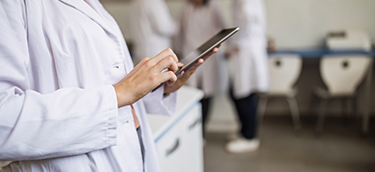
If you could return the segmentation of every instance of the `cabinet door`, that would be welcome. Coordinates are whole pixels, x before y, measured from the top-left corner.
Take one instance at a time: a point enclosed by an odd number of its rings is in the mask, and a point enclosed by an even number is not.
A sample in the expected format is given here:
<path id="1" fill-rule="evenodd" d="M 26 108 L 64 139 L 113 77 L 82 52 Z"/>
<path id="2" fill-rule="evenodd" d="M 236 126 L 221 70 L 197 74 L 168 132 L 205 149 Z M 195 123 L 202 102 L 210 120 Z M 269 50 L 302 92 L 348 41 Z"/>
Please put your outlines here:
<path id="1" fill-rule="evenodd" d="M 201 105 L 197 104 L 184 114 L 182 118 L 166 132 L 166 134 L 156 143 L 159 159 L 161 170 L 163 172 L 203 172 L 203 155 L 202 136 L 201 113 Z"/>
<path id="2" fill-rule="evenodd" d="M 182 126 L 183 134 L 182 140 L 184 144 L 183 148 L 185 153 L 184 154 L 186 159 L 188 159 L 186 162 L 186 167 L 184 171 L 189 172 L 203 172 L 203 152 L 202 135 L 201 104 L 199 104 L 189 112 L 190 113 L 185 116 Z"/>
<path id="3" fill-rule="evenodd" d="M 164 172 L 174 172 L 181 171 L 181 169 L 185 166 L 184 164 L 186 160 L 184 158 L 184 152 L 182 146 L 183 146 L 182 141 L 181 125 L 178 123 L 173 126 L 173 127 L 169 129 L 165 135 L 156 143 L 161 171 Z"/>

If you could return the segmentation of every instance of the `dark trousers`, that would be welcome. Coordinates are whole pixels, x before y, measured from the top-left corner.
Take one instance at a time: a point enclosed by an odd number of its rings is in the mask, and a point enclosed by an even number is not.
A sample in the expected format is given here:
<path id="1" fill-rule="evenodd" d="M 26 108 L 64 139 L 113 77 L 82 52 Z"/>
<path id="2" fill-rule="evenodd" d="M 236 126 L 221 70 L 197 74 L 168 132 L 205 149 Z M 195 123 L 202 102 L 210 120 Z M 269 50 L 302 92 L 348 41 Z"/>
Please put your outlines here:
<path id="1" fill-rule="evenodd" d="M 203 136 L 206 134 L 204 134 L 205 132 L 205 126 L 208 116 L 208 112 L 210 104 L 211 98 L 212 97 L 208 97 L 208 98 L 201 99 L 201 102 L 200 100 L 202 107 L 202 128 Z"/>
<path id="2" fill-rule="evenodd" d="M 230 96 L 235 105 L 238 117 L 239 120 L 241 125 L 241 129 L 240 131 L 241 135 L 247 139 L 252 139 L 256 137 L 257 129 L 257 110 L 258 98 L 257 94 L 254 93 L 244 98 L 238 99 L 237 100 L 234 96 L 232 88 L 230 91 Z"/>

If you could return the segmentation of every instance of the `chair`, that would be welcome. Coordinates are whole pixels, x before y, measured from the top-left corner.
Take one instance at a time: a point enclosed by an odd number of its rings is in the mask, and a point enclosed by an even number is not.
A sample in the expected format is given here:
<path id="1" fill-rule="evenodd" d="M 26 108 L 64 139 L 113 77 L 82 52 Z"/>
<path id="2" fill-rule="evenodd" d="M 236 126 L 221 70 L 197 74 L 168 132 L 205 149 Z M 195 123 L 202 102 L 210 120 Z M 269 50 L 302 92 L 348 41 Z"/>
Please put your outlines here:
<path id="1" fill-rule="evenodd" d="M 321 88 L 317 88 L 314 90 L 314 94 L 321 99 L 316 130 L 319 134 L 323 131 L 323 127 L 324 123 L 326 107 L 330 99 L 346 99 L 348 103 L 350 99 L 355 101 L 352 102 L 355 102 L 356 94 L 356 90 L 360 83 L 364 78 L 367 71 L 369 67 L 370 61 L 370 57 L 365 55 L 352 55 L 348 56 L 336 55 L 329 55 L 322 57 L 320 63 L 320 73 L 323 81 L 327 88 L 327 90 Z M 356 103 L 353 103 L 354 108 Z"/>
<path id="2" fill-rule="evenodd" d="M 302 130 L 302 128 L 297 102 L 295 97 L 297 93 L 297 89 L 293 89 L 293 86 L 299 77 L 301 72 L 302 64 L 302 60 L 299 55 L 289 54 L 283 54 L 281 55 L 271 55 L 268 60 L 269 68 L 270 82 L 270 86 L 268 92 L 260 94 L 259 105 L 259 114 L 262 119 L 266 109 L 267 101 L 268 103 L 268 98 L 273 97 L 285 97 L 289 105 L 293 122 L 294 128 L 297 132 Z"/>

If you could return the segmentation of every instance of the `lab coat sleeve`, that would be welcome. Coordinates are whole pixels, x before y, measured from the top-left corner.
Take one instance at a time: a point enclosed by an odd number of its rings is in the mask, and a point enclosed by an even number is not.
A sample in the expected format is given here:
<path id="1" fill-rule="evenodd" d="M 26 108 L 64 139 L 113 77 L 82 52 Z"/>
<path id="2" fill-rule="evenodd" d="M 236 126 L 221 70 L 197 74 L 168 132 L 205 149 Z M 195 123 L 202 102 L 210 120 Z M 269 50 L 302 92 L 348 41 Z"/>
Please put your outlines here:
<path id="1" fill-rule="evenodd" d="M 239 8 L 232 9 L 236 11 L 236 21 L 235 23 L 236 25 L 232 27 L 240 27 L 240 28 L 239 32 L 235 34 L 232 38 L 229 39 L 229 44 L 228 49 L 233 50 L 234 48 L 238 48 L 242 47 L 240 46 L 247 43 L 244 43 L 249 39 L 250 35 L 249 30 L 250 32 L 250 16 L 248 11 L 247 11 L 245 4 L 241 4 L 243 5 L 236 6 Z"/>
<path id="2" fill-rule="evenodd" d="M 218 4 L 214 2 L 216 1 L 211 1 L 213 10 L 215 23 L 217 27 L 217 28 L 221 28 L 223 29 L 227 27 L 228 27 L 227 23 L 224 18 L 222 12 L 221 8 L 217 5 Z M 224 46 L 227 50 L 228 49 L 226 44 L 224 44 L 223 48 Z"/>
<path id="3" fill-rule="evenodd" d="M 184 33 L 185 31 L 184 26 L 185 28 L 184 21 L 185 11 L 186 5 L 183 5 L 182 9 L 179 15 L 178 24 L 178 29 L 176 34 L 174 38 L 173 39 L 173 43 L 175 51 L 179 53 L 178 55 L 181 55 L 183 51 Z M 178 58 L 180 58 L 179 56 Z"/>
<path id="4" fill-rule="evenodd" d="M 144 97 L 144 101 L 147 113 L 152 114 L 168 115 L 169 116 L 173 115 L 175 113 L 177 97 L 177 93 L 176 92 L 172 93 L 167 96 L 163 96 L 164 92 L 164 86 L 163 86 L 153 92 L 150 93 Z"/>
<path id="5" fill-rule="evenodd" d="M 160 35 L 164 36 L 165 37 L 170 37 L 176 34 L 177 30 L 177 27 L 171 16 L 167 7 L 164 1 L 161 1 L 158 0 L 150 2 L 149 6 L 148 15 L 149 20 L 154 31 Z"/>
<path id="6" fill-rule="evenodd" d="M 30 61 L 28 50 L 24 2 L 23 0 L 2 0 L 0 3 L 0 69 L 0 160 L 33 160 L 51 158 L 81 154 L 109 147 L 116 144 L 116 139 L 117 115 L 118 111 L 115 91 L 112 85 L 107 85 L 91 89 L 65 88 L 46 94 L 42 94 L 30 89 L 30 74 L 27 67 Z"/>

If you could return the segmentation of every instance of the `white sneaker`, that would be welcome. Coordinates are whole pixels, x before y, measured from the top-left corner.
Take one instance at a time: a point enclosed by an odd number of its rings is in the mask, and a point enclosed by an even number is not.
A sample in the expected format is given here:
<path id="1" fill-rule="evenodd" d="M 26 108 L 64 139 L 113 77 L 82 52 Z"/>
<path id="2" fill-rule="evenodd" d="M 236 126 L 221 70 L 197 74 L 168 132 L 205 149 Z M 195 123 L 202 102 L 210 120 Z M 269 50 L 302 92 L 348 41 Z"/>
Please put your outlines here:
<path id="1" fill-rule="evenodd" d="M 236 154 L 243 153 L 251 152 L 256 151 L 259 147 L 260 142 L 259 139 L 246 139 L 242 137 L 235 140 L 231 141 L 226 145 L 226 149 L 228 152 Z"/>

